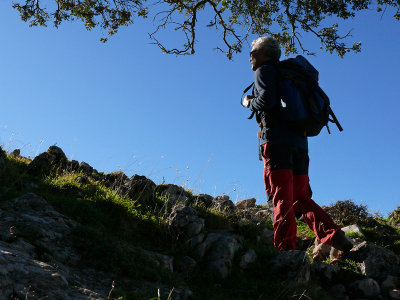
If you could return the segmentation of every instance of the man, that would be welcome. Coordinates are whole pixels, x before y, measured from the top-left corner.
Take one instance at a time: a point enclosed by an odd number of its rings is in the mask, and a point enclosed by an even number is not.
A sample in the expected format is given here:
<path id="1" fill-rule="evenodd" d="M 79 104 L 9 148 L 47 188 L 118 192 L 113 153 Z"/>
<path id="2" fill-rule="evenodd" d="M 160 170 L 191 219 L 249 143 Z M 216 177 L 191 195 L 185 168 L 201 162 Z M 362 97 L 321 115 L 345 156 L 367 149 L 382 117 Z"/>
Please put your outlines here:
<path id="1" fill-rule="evenodd" d="M 278 41 L 270 37 L 261 37 L 252 42 L 252 49 L 250 53 L 250 61 L 254 75 L 254 86 L 252 95 L 247 95 L 243 101 L 243 105 L 253 111 L 261 128 L 259 135 L 264 166 L 264 182 L 268 200 L 272 200 L 274 211 L 274 245 L 281 251 L 296 250 L 296 221 L 295 214 L 301 214 L 303 219 L 314 232 L 320 241 L 343 251 L 349 251 L 352 247 L 352 243 L 348 241 L 340 227 L 334 223 L 330 216 L 317 204 L 311 199 L 312 193 L 309 185 L 308 170 L 309 162 L 307 137 L 303 136 L 288 129 L 279 117 L 279 109 L 280 101 L 278 85 L 277 64 L 281 55 L 281 51 Z"/>

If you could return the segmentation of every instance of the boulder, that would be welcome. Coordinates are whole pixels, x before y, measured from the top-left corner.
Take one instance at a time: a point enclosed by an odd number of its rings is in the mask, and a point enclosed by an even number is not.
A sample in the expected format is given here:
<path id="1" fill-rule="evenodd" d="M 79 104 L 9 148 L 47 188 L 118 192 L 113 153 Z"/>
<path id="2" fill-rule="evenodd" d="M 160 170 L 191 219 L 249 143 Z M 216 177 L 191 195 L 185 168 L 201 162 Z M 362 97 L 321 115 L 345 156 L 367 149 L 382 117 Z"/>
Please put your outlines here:
<path id="1" fill-rule="evenodd" d="M 393 299 L 400 299 L 400 297 L 398 298 L 395 297 L 400 296 L 399 292 L 400 290 L 400 277 L 393 276 L 389 275 L 382 283 L 381 285 L 381 289 L 384 294 L 387 295 Z"/>
<path id="2" fill-rule="evenodd" d="M 349 300 L 349 296 L 346 293 L 346 287 L 342 284 L 335 284 L 337 285 L 333 285 L 328 291 L 329 298 L 333 300 Z"/>
<path id="3" fill-rule="evenodd" d="M 385 248 L 375 245 L 364 242 L 352 248 L 348 256 L 352 259 L 357 262 L 357 264 L 360 269 L 362 274 L 369 277 L 379 280 L 386 279 L 387 275 L 398 274 L 400 273 L 400 257 L 393 252 Z"/>
<path id="4" fill-rule="evenodd" d="M 366 279 L 356 281 L 350 285 L 350 289 L 355 295 L 372 299 L 375 299 L 380 295 L 381 291 L 379 285 L 374 279 L 370 278 L 366 278 Z"/>
<path id="5" fill-rule="evenodd" d="M 103 182 L 105 186 L 110 188 L 117 189 L 122 186 L 126 184 L 129 180 L 128 176 L 126 176 L 124 172 L 120 171 L 118 171 L 116 172 L 108 173 L 104 175 L 104 177 Z"/>
<path id="6" fill-rule="evenodd" d="M 197 264 L 196 260 L 195 260 L 189 256 L 185 256 L 181 258 L 179 258 L 174 260 L 174 269 L 177 271 L 182 273 L 187 276 L 188 275 L 194 270 L 197 265 Z"/>
<path id="7" fill-rule="evenodd" d="M 37 175 L 48 174 L 51 169 L 64 170 L 68 165 L 68 160 L 62 149 L 56 146 L 50 146 L 46 152 L 40 154 L 33 159 L 28 166 L 28 172 L 32 175 Z"/>
<path id="8" fill-rule="evenodd" d="M 312 253 L 313 261 L 318 262 L 322 261 L 328 258 L 330 254 L 331 248 L 332 247 L 328 245 L 321 242 L 316 238 L 315 241 L 315 246 Z"/>
<path id="9" fill-rule="evenodd" d="M 196 196 L 195 197 L 195 202 L 199 204 L 201 203 L 204 204 L 205 207 L 208 208 L 212 205 L 213 197 L 207 194 L 200 194 Z"/>
<path id="10" fill-rule="evenodd" d="M 156 188 L 156 184 L 152 181 L 144 176 L 134 174 L 131 178 L 126 184 L 127 191 L 127 195 L 134 200 L 139 202 L 139 203 L 147 205 L 151 204 L 154 200 L 154 193 Z"/>
<path id="11" fill-rule="evenodd" d="M 29 164 L 28 167 L 28 173 L 32 175 L 37 176 L 44 174 L 48 174 L 51 168 L 51 162 L 50 155 L 46 152 L 44 152 L 35 157 Z"/>
<path id="12" fill-rule="evenodd" d="M 242 200 L 235 203 L 235 207 L 239 209 L 243 209 L 255 207 L 256 199 L 254 198 L 250 198 L 252 199 Z"/>
<path id="13" fill-rule="evenodd" d="M 155 192 L 166 200 L 164 201 L 173 205 L 180 204 L 178 205 L 188 206 L 192 201 L 192 195 L 188 192 L 182 187 L 172 184 L 169 184 L 165 185 L 160 185 L 156 187 Z"/>
<path id="14" fill-rule="evenodd" d="M 271 266 L 272 271 L 286 279 L 291 280 L 295 286 L 304 284 L 308 282 L 310 278 L 310 269 L 311 271 L 310 262 L 307 253 L 303 251 L 297 250 L 290 251 L 283 251 L 278 254 L 275 258 L 271 260 L 270 266 Z"/>
<path id="15" fill-rule="evenodd" d="M 337 266 L 331 265 L 321 262 L 316 262 L 311 265 L 311 270 L 316 277 L 317 277 L 323 282 L 329 282 L 333 279 L 339 274 L 341 269 Z"/>
<path id="16" fill-rule="evenodd" d="M 340 228 L 346 233 L 354 233 L 358 234 L 363 237 L 364 237 L 364 234 L 361 229 L 357 224 L 352 224 L 354 225 L 350 225 L 345 227 Z"/>
<path id="17" fill-rule="evenodd" d="M 167 270 L 171 272 L 173 272 L 174 260 L 175 259 L 171 256 L 166 255 L 158 253 L 159 252 L 150 251 L 141 249 L 140 251 L 146 255 L 157 267 L 160 267 Z"/>
<path id="18" fill-rule="evenodd" d="M 11 152 L 11 156 L 15 157 L 19 157 L 21 152 L 20 149 L 16 149 Z"/>
<path id="19" fill-rule="evenodd" d="M 212 208 L 220 211 L 227 212 L 231 212 L 235 210 L 235 206 L 233 202 L 229 199 L 229 196 L 225 195 L 223 196 L 219 196 L 213 199 L 212 206 Z"/>
<path id="20" fill-rule="evenodd" d="M 243 241 L 243 237 L 236 235 L 232 234 L 210 233 L 203 241 L 195 247 L 194 252 L 197 257 L 201 259 L 202 258 L 206 260 L 207 269 L 217 276 L 219 278 L 226 278 L 230 274 L 232 265 L 232 261 L 236 252 L 241 248 L 241 242 Z"/>
<path id="21" fill-rule="evenodd" d="M 168 222 L 170 230 L 176 234 L 176 235 L 181 237 L 190 238 L 197 235 L 201 232 L 205 225 L 205 220 L 197 216 L 197 212 L 194 208 L 188 207 L 179 206 L 175 206 L 169 218 Z"/>
<path id="22" fill-rule="evenodd" d="M 7 156 L 5 151 L 0 147 L 0 179 L 4 176 L 5 172 L 6 160 Z"/>
<path id="23" fill-rule="evenodd" d="M 257 260 L 257 256 L 256 252 L 252 249 L 249 249 L 242 257 L 240 261 L 239 265 L 242 269 L 246 269 L 248 266 L 248 265 L 253 263 Z"/>
<path id="24" fill-rule="evenodd" d="M 92 166 L 91 167 L 88 163 L 84 162 L 81 162 L 79 165 L 79 166 L 78 170 L 82 172 L 84 174 L 88 176 L 91 176 L 94 170 Z"/>

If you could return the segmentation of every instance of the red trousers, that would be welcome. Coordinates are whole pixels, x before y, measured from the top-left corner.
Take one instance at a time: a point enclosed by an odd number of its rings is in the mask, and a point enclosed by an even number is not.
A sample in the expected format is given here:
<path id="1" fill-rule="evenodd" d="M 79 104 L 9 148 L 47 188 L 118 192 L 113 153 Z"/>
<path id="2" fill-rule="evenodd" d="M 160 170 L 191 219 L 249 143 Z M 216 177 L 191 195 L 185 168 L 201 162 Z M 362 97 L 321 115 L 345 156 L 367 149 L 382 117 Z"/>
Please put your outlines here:
<path id="1" fill-rule="evenodd" d="M 319 240 L 324 243 L 332 246 L 332 239 L 334 234 L 341 229 L 322 208 L 311 199 L 312 193 L 309 185 L 308 168 L 309 160 L 307 150 L 292 146 L 276 143 L 269 143 L 262 145 L 262 150 L 264 166 L 264 180 L 267 197 L 272 198 L 274 210 L 274 244 L 280 251 L 292 250 L 296 249 L 296 235 L 297 229 L 295 213 L 302 215 L 309 228 L 313 230 Z"/>

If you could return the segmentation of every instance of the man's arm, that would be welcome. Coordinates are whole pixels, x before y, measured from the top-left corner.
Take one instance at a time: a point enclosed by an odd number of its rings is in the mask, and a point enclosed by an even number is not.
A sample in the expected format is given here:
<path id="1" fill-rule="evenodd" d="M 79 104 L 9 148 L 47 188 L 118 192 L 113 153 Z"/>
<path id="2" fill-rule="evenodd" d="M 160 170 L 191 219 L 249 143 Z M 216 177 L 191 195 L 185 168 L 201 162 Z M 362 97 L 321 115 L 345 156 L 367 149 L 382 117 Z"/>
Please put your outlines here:
<path id="1" fill-rule="evenodd" d="M 249 108 L 253 111 L 267 111 L 275 107 L 277 100 L 277 73 L 275 67 L 270 65 L 263 65 L 256 70 L 254 76 L 255 89 L 258 93 L 256 97 L 252 98 L 249 104 Z"/>

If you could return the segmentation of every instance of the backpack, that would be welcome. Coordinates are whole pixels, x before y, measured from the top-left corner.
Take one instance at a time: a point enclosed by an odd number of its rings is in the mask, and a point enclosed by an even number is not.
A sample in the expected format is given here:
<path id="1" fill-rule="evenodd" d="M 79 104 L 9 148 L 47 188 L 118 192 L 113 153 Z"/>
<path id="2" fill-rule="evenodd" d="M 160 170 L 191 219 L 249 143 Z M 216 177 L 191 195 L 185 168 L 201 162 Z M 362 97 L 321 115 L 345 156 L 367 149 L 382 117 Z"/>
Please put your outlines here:
<path id="1" fill-rule="evenodd" d="M 318 135 L 323 127 L 327 127 L 328 133 L 330 133 L 328 121 L 335 123 L 341 132 L 343 129 L 333 112 L 330 106 L 330 101 L 328 97 L 318 84 L 318 77 L 319 73 L 303 56 L 299 55 L 295 58 L 292 58 L 281 61 L 277 63 L 278 83 L 278 90 L 280 98 L 279 109 L 279 119 L 291 130 L 302 135 L 310 137 Z M 243 91 L 243 95 L 255 84 L 253 83 Z M 249 119 L 255 116 L 253 112 Z M 260 123 L 265 124 L 265 121 Z"/>

